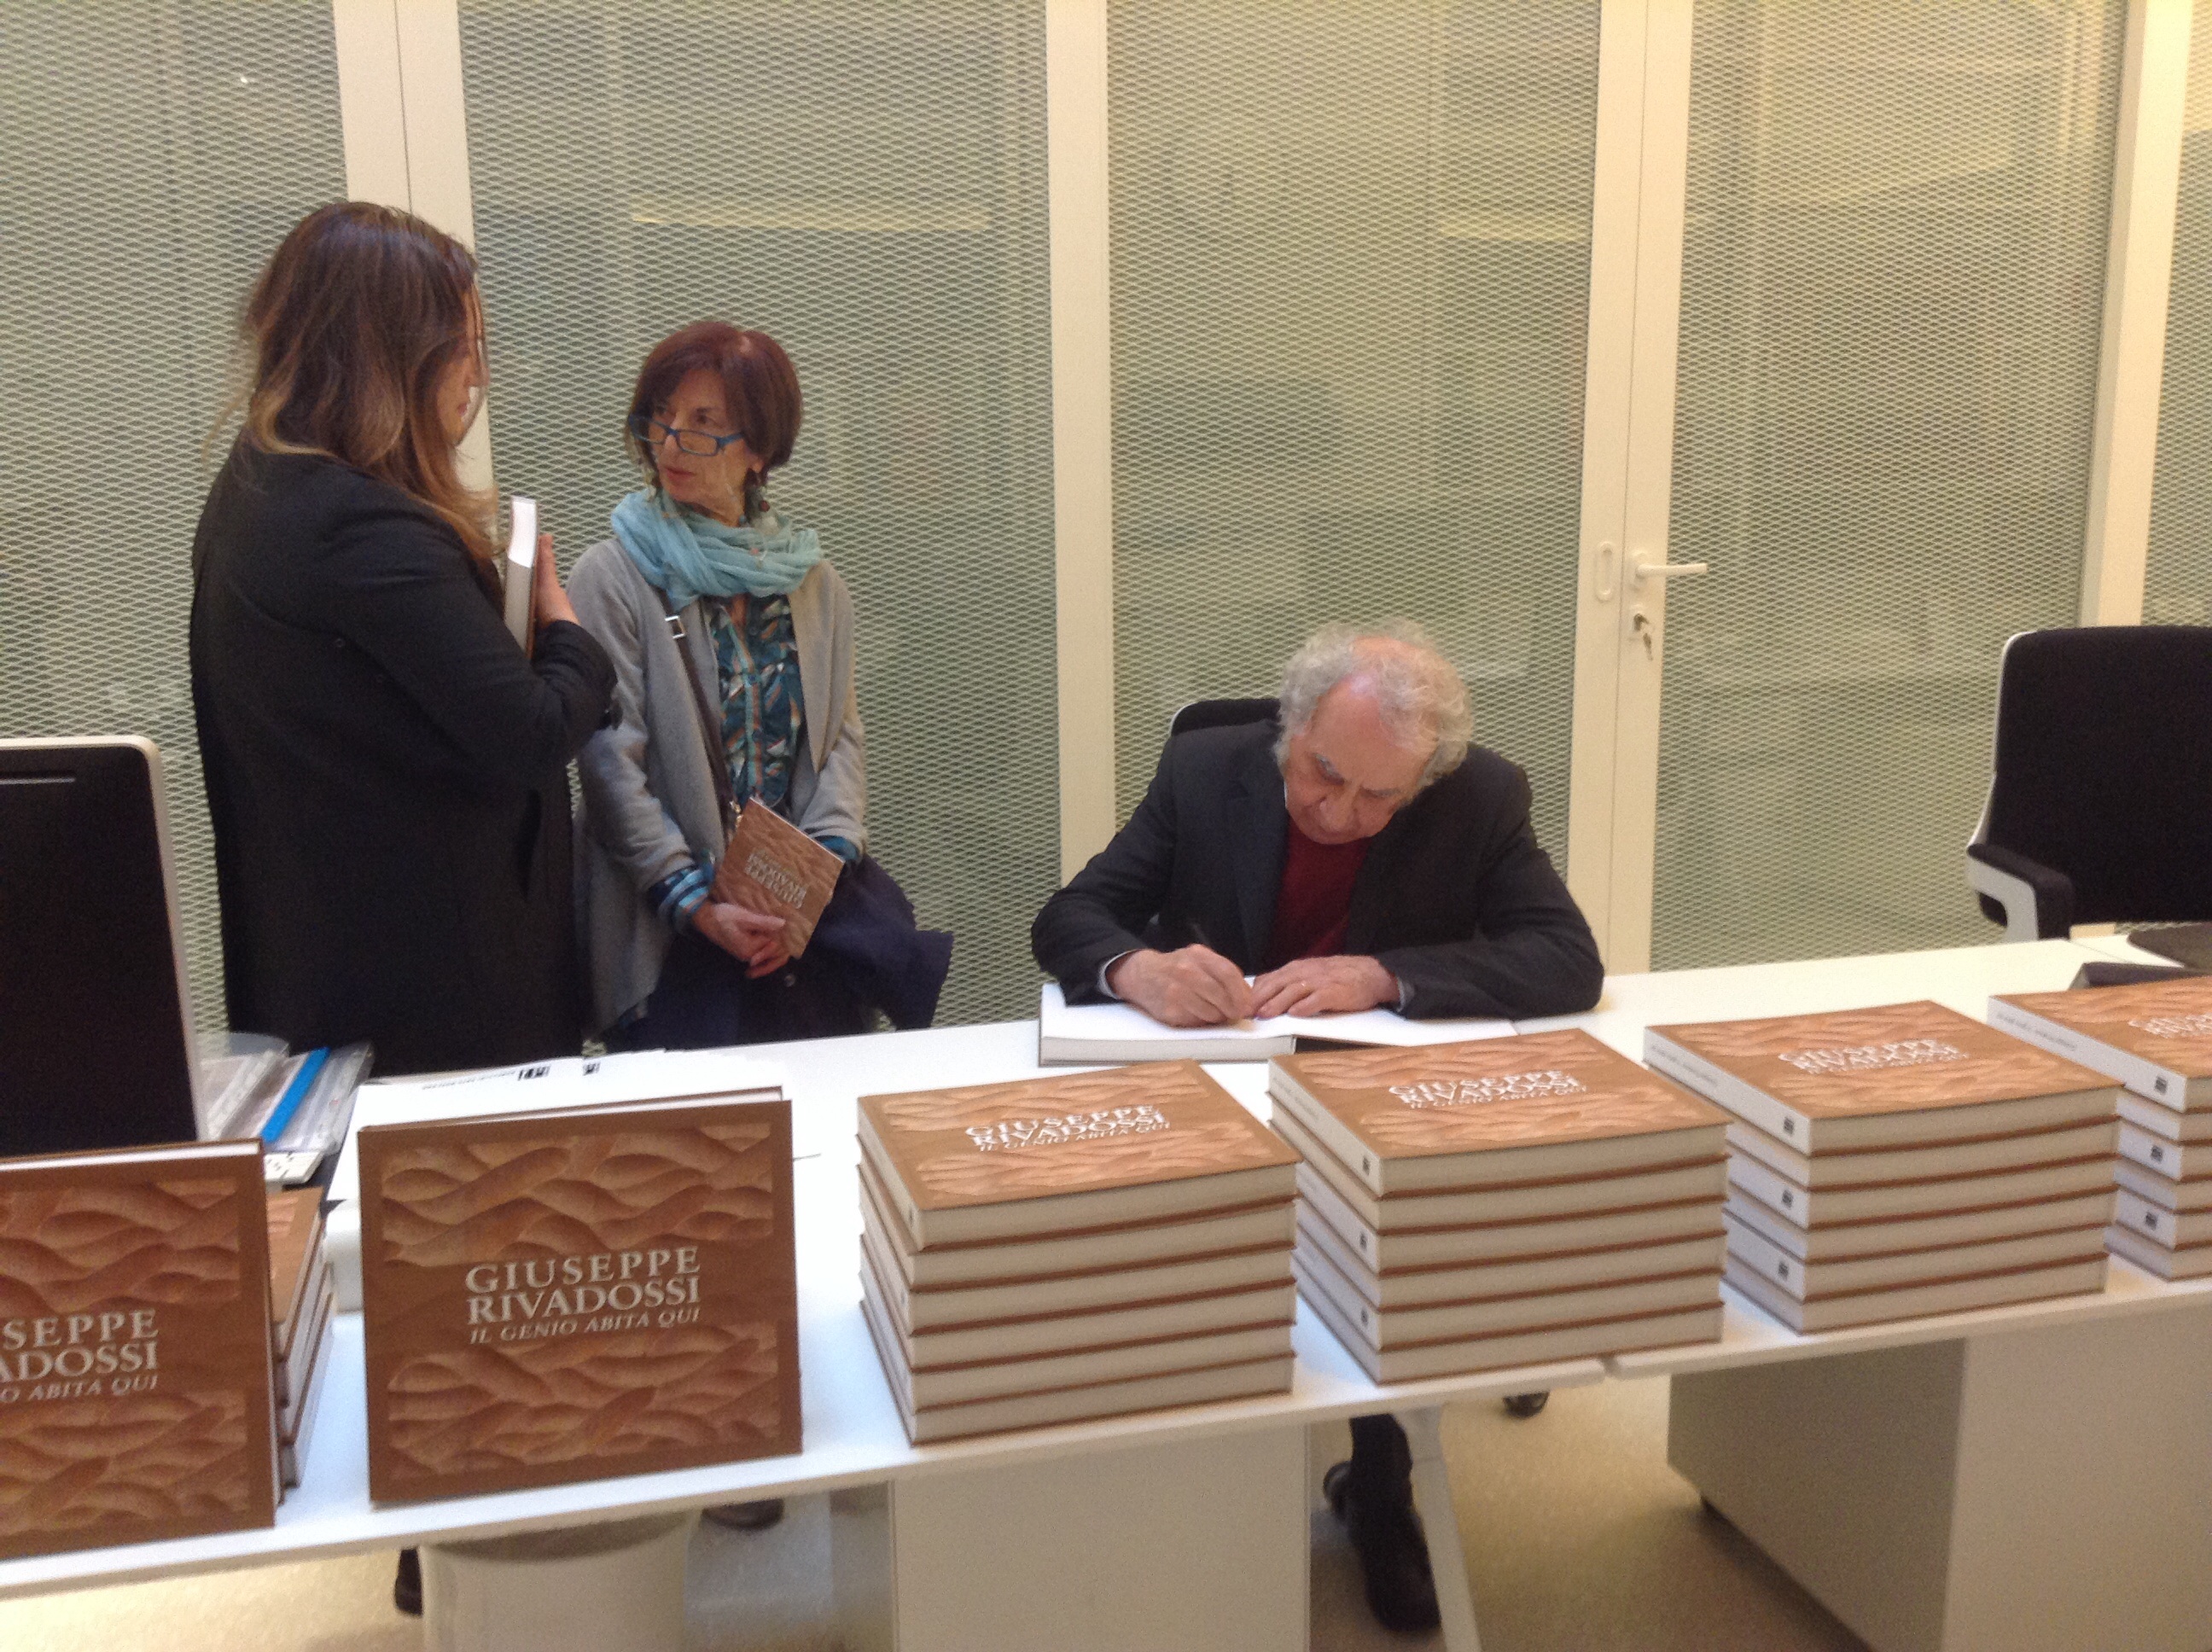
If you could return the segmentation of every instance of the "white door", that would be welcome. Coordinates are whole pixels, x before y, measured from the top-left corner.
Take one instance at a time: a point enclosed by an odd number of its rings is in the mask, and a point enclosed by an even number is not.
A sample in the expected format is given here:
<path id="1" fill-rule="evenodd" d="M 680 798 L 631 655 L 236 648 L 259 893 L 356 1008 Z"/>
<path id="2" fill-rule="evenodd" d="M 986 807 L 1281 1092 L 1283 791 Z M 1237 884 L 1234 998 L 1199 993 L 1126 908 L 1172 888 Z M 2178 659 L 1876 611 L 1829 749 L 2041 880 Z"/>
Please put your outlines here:
<path id="1" fill-rule="evenodd" d="M 1869 0 L 1705 0 L 1692 8 L 1653 3 L 1646 33 L 1628 392 L 1613 431 L 1619 502 L 1594 488 L 1586 501 L 1574 874 L 1616 971 L 1957 944 L 1995 938 L 1964 889 L 1960 859 L 1986 786 L 1997 653 L 2012 632 L 2075 622 L 2081 594 L 2126 11 L 2119 3 L 1869 3 Z M 1711 568 L 1687 582 L 1636 574 L 1668 560 Z M 1584 851 L 1601 835 L 1612 851 L 1601 869 Z"/>

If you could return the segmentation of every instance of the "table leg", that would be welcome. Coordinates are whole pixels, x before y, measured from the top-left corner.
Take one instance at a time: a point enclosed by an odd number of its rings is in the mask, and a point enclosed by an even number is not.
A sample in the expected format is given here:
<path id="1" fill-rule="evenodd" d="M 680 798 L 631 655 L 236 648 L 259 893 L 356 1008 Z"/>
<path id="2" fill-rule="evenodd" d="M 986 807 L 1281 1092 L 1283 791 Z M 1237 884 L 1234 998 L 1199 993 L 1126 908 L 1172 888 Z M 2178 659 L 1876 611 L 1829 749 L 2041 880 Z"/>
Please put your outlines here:
<path id="1" fill-rule="evenodd" d="M 1406 1433 L 1411 1457 L 1413 1499 L 1425 1529 L 1441 1621 L 1443 1643 L 1448 1652 L 1480 1652 L 1480 1643 L 1462 1545 L 1440 1438 L 1441 1407 L 1396 1412 L 1397 1419 Z"/>
<path id="2" fill-rule="evenodd" d="M 832 1504 L 833 1564 L 841 1637 L 849 1647 L 912 1652 L 1304 1652 L 1307 1645 L 1309 1531 L 1304 1491 L 1305 1429 L 1297 1424 L 1231 1435 L 1089 1453 L 1012 1467 L 942 1469 L 893 1481 L 887 1492 L 838 1493 Z"/>
<path id="3" fill-rule="evenodd" d="M 698 1516 L 688 1512 L 484 1540 L 422 1546 L 426 1652 L 541 1652 L 550 1647 L 590 1647 L 596 1652 L 683 1652 L 684 1643 L 684 1582 L 689 1541 Z"/>
<path id="4" fill-rule="evenodd" d="M 1728 1519 L 1879 1652 L 2201 1652 L 2212 1640 L 2212 1305 L 1674 1377 L 1668 1458 Z"/>

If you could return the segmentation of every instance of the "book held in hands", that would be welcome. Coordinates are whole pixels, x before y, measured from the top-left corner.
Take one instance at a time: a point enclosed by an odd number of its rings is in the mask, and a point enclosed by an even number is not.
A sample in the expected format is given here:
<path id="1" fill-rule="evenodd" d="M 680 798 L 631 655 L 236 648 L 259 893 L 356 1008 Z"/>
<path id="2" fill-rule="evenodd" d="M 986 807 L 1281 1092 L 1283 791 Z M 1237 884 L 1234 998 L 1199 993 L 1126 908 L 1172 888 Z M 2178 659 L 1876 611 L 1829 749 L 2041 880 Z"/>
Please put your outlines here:
<path id="1" fill-rule="evenodd" d="M 1557 1361 L 1714 1339 L 1719 1333 L 1725 1114 L 1576 1029 L 1451 1045 L 1308 1054 L 1275 1060 L 1269 1072 L 1276 1128 L 1303 1153 L 1296 1266 L 1307 1301 L 1378 1382 Z"/>
<path id="2" fill-rule="evenodd" d="M 737 904 L 786 920 L 781 939 L 793 958 L 805 952 L 821 914 L 830 902 L 844 865 L 841 859 L 757 798 L 743 808 L 716 871 L 710 897 L 717 902 Z"/>
<path id="3" fill-rule="evenodd" d="M 1836 1012 L 1647 1029 L 1646 1060 L 1736 1115 L 1729 1128 L 1729 1282 L 1764 1310 L 1801 1333 L 2100 1291 L 2116 1126 L 2116 1089 L 2100 1074 L 1930 1001 Z"/>
<path id="4" fill-rule="evenodd" d="M 1291 1380 L 1292 1152 L 1194 1063 L 1180 1063 L 860 1099 L 863 1312 L 908 1436 L 918 1442 L 1284 1390 Z"/>
<path id="5" fill-rule="evenodd" d="M 509 633 L 527 655 L 533 651 L 535 621 L 535 563 L 538 552 L 538 512 L 535 499 L 516 495 L 510 499 L 510 536 L 504 562 L 503 617 Z"/>
<path id="6" fill-rule="evenodd" d="M 799 1449 L 800 1428 L 789 1104 L 774 1091 L 366 1127 L 359 1133 L 370 1494 L 380 1502 L 496 1491 L 790 1453 Z"/>
<path id="7" fill-rule="evenodd" d="M 0 1161 L 0 1556 L 12 1557 L 191 1536 L 272 1525 L 278 1490 L 270 1371 L 270 1280 L 261 1144 L 246 1140 Z"/>

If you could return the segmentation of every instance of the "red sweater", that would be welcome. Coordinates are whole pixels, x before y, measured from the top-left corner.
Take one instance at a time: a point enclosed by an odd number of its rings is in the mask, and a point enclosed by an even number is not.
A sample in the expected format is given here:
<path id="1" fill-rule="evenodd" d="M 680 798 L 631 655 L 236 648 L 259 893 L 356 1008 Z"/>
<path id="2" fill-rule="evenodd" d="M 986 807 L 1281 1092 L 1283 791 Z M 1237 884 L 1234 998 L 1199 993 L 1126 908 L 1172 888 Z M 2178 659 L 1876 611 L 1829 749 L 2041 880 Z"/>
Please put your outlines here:
<path id="1" fill-rule="evenodd" d="M 1372 840 L 1364 838 L 1338 845 L 1322 845 L 1305 836 L 1293 821 L 1287 823 L 1285 850 L 1276 902 L 1273 928 L 1263 970 L 1273 969 L 1293 959 L 1334 954 L 1341 950 L 1347 926 L 1352 890 Z"/>

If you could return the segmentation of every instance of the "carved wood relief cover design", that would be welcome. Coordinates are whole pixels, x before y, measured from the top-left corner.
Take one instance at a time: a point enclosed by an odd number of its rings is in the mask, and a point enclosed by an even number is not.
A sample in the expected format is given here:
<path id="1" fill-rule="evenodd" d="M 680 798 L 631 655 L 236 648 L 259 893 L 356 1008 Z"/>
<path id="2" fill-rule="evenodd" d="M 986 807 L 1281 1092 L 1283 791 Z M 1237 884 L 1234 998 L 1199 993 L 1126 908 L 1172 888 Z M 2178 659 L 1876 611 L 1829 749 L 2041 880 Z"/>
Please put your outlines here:
<path id="1" fill-rule="evenodd" d="M 0 1193 L 0 1553 L 41 1552 L 266 1522 L 274 1508 L 269 1451 L 253 1446 L 269 1429 L 266 1298 L 241 1291 L 242 1269 L 264 1267 L 262 1248 L 242 1242 L 240 1177 L 119 1178 L 93 1163 L 88 1180 L 50 1173 Z"/>
<path id="2" fill-rule="evenodd" d="M 80 1313 L 120 1298 L 129 1305 L 210 1306 L 231 1301 L 238 1291 L 240 1239 L 234 1181 L 194 1178 L 173 1181 L 43 1187 L 0 1193 L 0 1320 Z"/>
<path id="3" fill-rule="evenodd" d="M 673 1448 L 690 1451 L 727 1446 L 732 1457 L 778 1448 L 783 1431 L 776 1328 L 763 1321 L 738 1328 L 704 1325 L 532 1343 L 518 1348 L 472 1347 L 410 1359 L 398 1368 L 389 1386 L 390 1448 L 400 1465 L 419 1475 L 442 1475 L 533 1467 Z"/>
<path id="4" fill-rule="evenodd" d="M 2109 1086 L 2100 1076 L 1936 1003 L 1924 1001 L 1860 1010 L 1756 1020 L 1660 1027 L 1652 1030 L 1795 1109 L 1816 1117 L 1903 1111 L 2080 1091 Z"/>
<path id="5" fill-rule="evenodd" d="M 641 1131 L 533 1140 L 446 1139 L 400 1147 L 388 1154 L 382 1179 L 384 1255 L 388 1261 L 428 1267 L 525 1256 L 555 1257 L 625 1251 L 659 1237 L 724 1242 L 764 1236 L 772 1228 L 775 1165 L 766 1149 L 771 1128 L 765 1123 L 659 1132 Z"/>
<path id="6" fill-rule="evenodd" d="M 2087 990 L 2009 996 L 2003 999 L 2022 1010 L 2193 1078 L 2212 1075 L 2212 979 L 2202 977 Z"/>
<path id="7" fill-rule="evenodd" d="M 364 1181 L 378 1193 L 368 1233 L 374 1265 L 364 1282 L 368 1320 L 373 1497 L 411 1497 L 488 1491 L 782 1453 L 799 1446 L 795 1280 L 792 1262 L 787 1104 L 735 1104 L 672 1128 L 653 1119 L 489 1121 L 364 1133 Z"/>
<path id="8" fill-rule="evenodd" d="M 1580 1031 L 1569 1031 L 1428 1047 L 1326 1053 L 1282 1058 L 1277 1066 L 1385 1158 L 1478 1151 L 1626 1135 L 1723 1127 L 1727 1115 Z"/>
<path id="9" fill-rule="evenodd" d="M 1297 1156 L 1192 1064 L 1176 1063 L 998 1084 L 963 1086 L 922 1093 L 862 1097 L 861 1105 L 912 1199 L 927 1209 L 1143 1184 L 1295 1163 Z"/>
<path id="10" fill-rule="evenodd" d="M 249 1476 L 258 1471 L 248 1454 L 245 1396 L 238 1394 L 166 1394 L 159 1393 L 0 1406 L 0 1548 L 13 1549 L 25 1538 L 40 1550 L 94 1546 L 123 1539 L 101 1535 L 102 1526 L 142 1522 L 240 1523 L 250 1512 Z"/>

